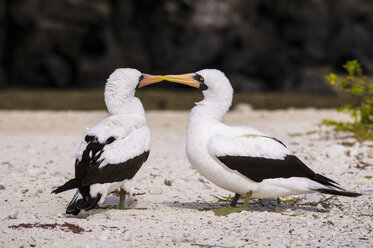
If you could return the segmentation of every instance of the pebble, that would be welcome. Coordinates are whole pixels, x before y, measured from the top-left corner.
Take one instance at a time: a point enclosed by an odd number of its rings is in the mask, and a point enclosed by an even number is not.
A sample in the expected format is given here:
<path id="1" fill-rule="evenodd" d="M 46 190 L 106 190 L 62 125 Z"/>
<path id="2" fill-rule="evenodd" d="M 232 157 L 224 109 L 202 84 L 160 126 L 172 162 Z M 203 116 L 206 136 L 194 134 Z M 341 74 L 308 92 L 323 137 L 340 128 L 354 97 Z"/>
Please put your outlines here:
<path id="1" fill-rule="evenodd" d="M 5 190 L 6 188 L 4 185 L 0 184 L 0 190 Z"/>
<path id="2" fill-rule="evenodd" d="M 326 156 L 329 158 L 336 158 L 340 156 L 343 156 L 345 151 L 345 150 L 344 146 L 340 145 L 333 145 L 329 147 L 326 150 Z"/>
<path id="3" fill-rule="evenodd" d="M 172 181 L 167 179 L 165 179 L 164 182 L 164 184 L 168 186 L 172 186 Z"/>
<path id="4" fill-rule="evenodd" d="M 130 232 L 126 231 L 123 236 L 123 240 L 126 241 L 130 241 L 132 239 L 131 234 Z"/>
<path id="5" fill-rule="evenodd" d="M 13 209 L 10 211 L 9 218 L 12 219 L 16 219 L 19 212 L 18 209 Z"/>
<path id="6" fill-rule="evenodd" d="M 161 188 L 155 187 L 153 187 L 148 190 L 149 194 L 154 195 L 161 195 L 163 192 Z"/>
<path id="7" fill-rule="evenodd" d="M 13 210 L 4 211 L 0 213 L 0 219 L 2 220 L 9 219 L 7 218 L 12 219 L 16 219 L 19 212 L 18 209 L 11 209 Z"/>
<path id="8" fill-rule="evenodd" d="M 42 189 L 39 189 L 35 191 L 33 195 L 36 197 L 39 197 L 40 194 L 44 192 L 43 191 Z"/>

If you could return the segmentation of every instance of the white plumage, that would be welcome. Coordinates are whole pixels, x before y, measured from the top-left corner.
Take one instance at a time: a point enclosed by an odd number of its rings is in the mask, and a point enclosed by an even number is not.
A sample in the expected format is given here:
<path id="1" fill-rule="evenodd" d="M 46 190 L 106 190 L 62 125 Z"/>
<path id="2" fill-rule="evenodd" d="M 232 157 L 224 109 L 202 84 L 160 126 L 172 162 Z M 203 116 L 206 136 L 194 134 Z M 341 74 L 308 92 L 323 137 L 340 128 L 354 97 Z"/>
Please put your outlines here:
<path id="1" fill-rule="evenodd" d="M 153 76 L 141 73 L 134 69 L 127 68 L 125 69 L 118 69 L 110 75 L 105 87 L 105 101 L 109 114 L 106 118 L 93 127 L 86 129 L 86 135 L 81 144 L 76 154 L 75 174 L 75 178 L 54 190 L 53 193 L 59 193 L 69 189 L 78 188 L 76 193 L 67 208 L 67 213 L 78 214 L 82 209 L 87 210 L 91 209 L 98 203 L 103 202 L 107 193 L 121 187 L 121 193 L 120 208 L 124 208 L 124 199 L 126 191 L 129 191 L 130 181 L 140 168 L 147 158 L 151 147 L 151 133 L 147 125 L 145 114 L 143 107 L 140 100 L 134 96 L 135 90 L 139 83 L 146 83 L 155 79 Z"/>
<path id="2" fill-rule="evenodd" d="M 246 194 L 250 192 L 254 198 L 267 198 L 284 196 L 294 194 L 318 192 L 349 196 L 357 196 L 361 194 L 347 191 L 339 187 L 337 183 L 321 175 L 315 173 L 289 151 L 283 143 L 266 134 L 248 126 L 229 126 L 222 123 L 222 119 L 232 103 L 233 89 L 228 79 L 220 70 L 206 69 L 193 73 L 178 75 L 164 75 L 165 80 L 176 82 L 199 88 L 203 91 L 204 99 L 197 103 L 191 112 L 188 123 L 186 149 L 188 159 L 193 167 L 205 177 L 220 187 L 238 194 Z"/>

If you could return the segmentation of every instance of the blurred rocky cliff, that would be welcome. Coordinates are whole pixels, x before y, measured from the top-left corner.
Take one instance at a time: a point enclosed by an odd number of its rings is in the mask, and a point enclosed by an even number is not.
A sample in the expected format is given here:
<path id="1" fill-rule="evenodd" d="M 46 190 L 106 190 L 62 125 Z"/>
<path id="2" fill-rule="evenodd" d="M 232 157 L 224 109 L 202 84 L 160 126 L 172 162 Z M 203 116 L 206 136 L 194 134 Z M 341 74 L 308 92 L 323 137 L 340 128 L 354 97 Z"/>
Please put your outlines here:
<path id="1" fill-rule="evenodd" d="M 102 86 L 110 73 L 117 67 L 133 67 L 149 73 L 182 73 L 195 71 L 204 68 L 218 68 L 226 72 L 237 90 L 281 90 L 322 91 L 327 89 L 321 77 L 330 70 L 336 70 L 348 59 L 357 58 L 364 66 L 365 71 L 373 73 L 373 0 L 309 0 L 305 1 L 287 0 L 137 0 L 0 0 L 0 87 L 68 87 Z"/>

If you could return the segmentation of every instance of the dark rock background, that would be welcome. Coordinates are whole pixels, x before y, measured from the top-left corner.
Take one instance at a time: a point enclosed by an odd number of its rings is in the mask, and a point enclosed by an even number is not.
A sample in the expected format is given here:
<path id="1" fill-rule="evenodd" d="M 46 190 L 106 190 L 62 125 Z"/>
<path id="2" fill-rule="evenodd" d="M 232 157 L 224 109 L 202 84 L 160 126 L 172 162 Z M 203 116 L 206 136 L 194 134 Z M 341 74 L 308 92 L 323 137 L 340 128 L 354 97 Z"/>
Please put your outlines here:
<path id="1" fill-rule="evenodd" d="M 227 73 L 236 90 L 270 90 L 327 91 L 323 78 L 330 70 L 341 70 L 341 65 L 349 59 L 359 59 L 367 73 L 373 72 L 373 0 L 308 0 L 304 1 L 292 0 L 178 0 L 40 0 L 0 0 L 0 87 L 73 87 L 102 86 L 110 73 L 117 67 L 133 67 L 149 73 L 183 73 L 195 71 L 204 68 L 219 68 Z"/>

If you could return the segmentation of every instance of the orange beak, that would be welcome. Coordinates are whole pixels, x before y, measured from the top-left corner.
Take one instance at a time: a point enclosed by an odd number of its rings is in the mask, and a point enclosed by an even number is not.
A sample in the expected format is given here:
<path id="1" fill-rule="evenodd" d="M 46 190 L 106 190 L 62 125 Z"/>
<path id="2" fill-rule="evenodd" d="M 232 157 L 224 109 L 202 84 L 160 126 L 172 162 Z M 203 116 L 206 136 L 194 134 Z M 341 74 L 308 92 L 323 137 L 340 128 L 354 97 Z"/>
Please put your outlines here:
<path id="1" fill-rule="evenodd" d="M 173 75 L 167 75 L 163 76 L 163 80 L 164 80 L 181 84 L 187 85 L 192 87 L 199 88 L 201 83 L 194 78 L 197 76 L 195 73 L 187 73 L 189 74 Z"/>
<path id="2" fill-rule="evenodd" d="M 141 88 L 146 86 L 149 85 L 160 82 L 164 80 L 165 80 L 163 76 L 159 75 L 152 75 L 143 73 L 142 76 L 143 77 L 140 81 L 138 85 L 138 88 Z"/>

